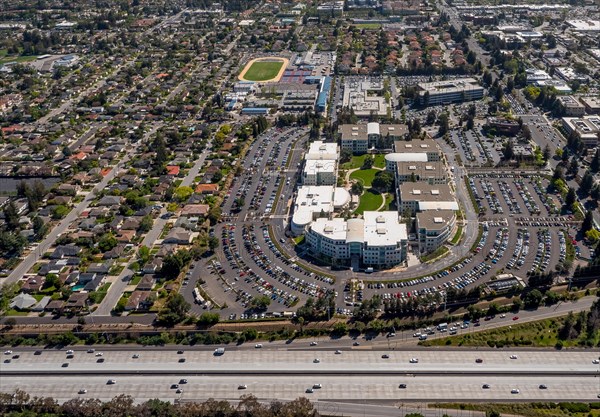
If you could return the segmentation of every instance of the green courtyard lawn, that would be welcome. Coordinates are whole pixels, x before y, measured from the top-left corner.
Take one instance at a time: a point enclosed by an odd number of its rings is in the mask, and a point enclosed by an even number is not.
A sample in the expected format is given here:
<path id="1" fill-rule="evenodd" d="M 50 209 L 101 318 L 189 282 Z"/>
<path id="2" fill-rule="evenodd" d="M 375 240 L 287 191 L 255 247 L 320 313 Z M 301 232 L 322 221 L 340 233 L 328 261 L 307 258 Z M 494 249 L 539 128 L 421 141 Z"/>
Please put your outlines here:
<path id="1" fill-rule="evenodd" d="M 359 170 L 355 171 L 350 174 L 350 179 L 357 180 L 361 182 L 365 188 L 370 188 L 376 173 L 380 170 L 372 169 L 368 169 L 366 170 Z"/>
<path id="2" fill-rule="evenodd" d="M 360 197 L 359 205 L 355 211 L 356 214 L 362 214 L 366 211 L 374 211 L 378 209 L 384 201 L 381 194 L 376 194 L 368 190 L 363 193 Z"/>
<path id="3" fill-rule="evenodd" d="M 283 61 L 258 61 L 253 63 L 247 71 L 243 76 L 246 80 L 253 81 L 265 81 L 270 80 L 276 77 L 280 70 L 283 65 Z"/>
<path id="4" fill-rule="evenodd" d="M 390 193 L 386 194 L 386 199 L 385 204 L 383 208 L 383 210 L 387 211 L 391 210 L 391 206 L 394 202 L 395 196 L 393 193 Z"/>
<path id="5" fill-rule="evenodd" d="M 341 165 L 340 167 L 347 170 L 360 168 L 363 164 L 367 153 L 362 155 L 353 156 L 351 160 Z M 374 163 L 373 166 L 379 168 L 385 168 L 385 155 L 381 154 L 373 155 L 374 159 Z"/>

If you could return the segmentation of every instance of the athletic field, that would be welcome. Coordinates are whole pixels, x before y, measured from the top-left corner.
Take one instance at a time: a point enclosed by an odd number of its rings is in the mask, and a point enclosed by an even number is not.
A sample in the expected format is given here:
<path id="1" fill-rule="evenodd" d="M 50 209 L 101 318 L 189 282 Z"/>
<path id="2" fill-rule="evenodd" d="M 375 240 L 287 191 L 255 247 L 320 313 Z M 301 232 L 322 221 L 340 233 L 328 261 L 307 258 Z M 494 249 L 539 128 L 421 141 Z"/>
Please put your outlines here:
<path id="1" fill-rule="evenodd" d="M 264 59 L 260 59 L 254 60 L 248 63 L 240 75 L 240 80 L 260 82 L 278 81 L 285 70 L 287 64 L 287 60 L 282 58 L 268 58 Z"/>

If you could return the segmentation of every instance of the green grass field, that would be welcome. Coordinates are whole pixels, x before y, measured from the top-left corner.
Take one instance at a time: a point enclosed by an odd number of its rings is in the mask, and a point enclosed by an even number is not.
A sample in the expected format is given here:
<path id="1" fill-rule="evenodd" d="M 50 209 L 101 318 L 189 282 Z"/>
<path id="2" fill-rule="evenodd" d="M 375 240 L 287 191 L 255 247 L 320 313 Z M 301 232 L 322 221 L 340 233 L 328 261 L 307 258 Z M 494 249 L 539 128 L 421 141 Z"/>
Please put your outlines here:
<path id="1" fill-rule="evenodd" d="M 350 174 L 350 179 L 359 180 L 363 184 L 365 188 L 370 188 L 376 173 L 380 170 L 372 169 L 368 169 L 366 170 L 361 170 L 355 171 Z"/>
<path id="2" fill-rule="evenodd" d="M 354 169 L 359 168 L 363 165 L 365 157 L 368 155 L 363 153 L 363 155 L 353 156 L 351 160 L 339 166 L 343 169 Z M 373 166 L 379 168 L 385 168 L 385 155 L 381 154 L 375 154 L 374 157 L 374 161 Z"/>
<path id="3" fill-rule="evenodd" d="M 355 26 L 359 29 L 373 30 L 377 30 L 381 28 L 381 24 L 379 23 L 365 23 L 363 24 L 358 24 Z"/>
<path id="4" fill-rule="evenodd" d="M 36 56 L 2 56 L 0 53 L 0 65 L 4 65 L 5 63 L 14 62 L 21 63 L 33 61 L 38 57 Z"/>
<path id="5" fill-rule="evenodd" d="M 246 80 L 253 81 L 265 81 L 270 80 L 276 77 L 280 70 L 283 65 L 283 61 L 259 61 L 253 63 L 248 70 L 243 76 Z"/>
<path id="6" fill-rule="evenodd" d="M 366 211 L 374 211 L 378 209 L 381 205 L 383 203 L 383 199 L 382 195 L 373 193 L 370 191 L 366 191 L 361 195 L 359 205 L 354 213 L 358 214 L 362 214 Z"/>

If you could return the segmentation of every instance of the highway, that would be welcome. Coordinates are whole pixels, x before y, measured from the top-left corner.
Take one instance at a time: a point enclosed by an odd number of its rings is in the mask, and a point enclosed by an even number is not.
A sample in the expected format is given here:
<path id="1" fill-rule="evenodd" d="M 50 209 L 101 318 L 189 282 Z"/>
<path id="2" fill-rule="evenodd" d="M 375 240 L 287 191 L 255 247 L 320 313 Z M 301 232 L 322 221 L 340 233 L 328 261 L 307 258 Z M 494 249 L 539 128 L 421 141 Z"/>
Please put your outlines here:
<path id="1" fill-rule="evenodd" d="M 103 351 L 104 363 L 98 363 L 96 353 L 86 353 L 86 347 L 75 348 L 74 359 L 67 359 L 65 350 L 44 350 L 41 355 L 35 355 L 31 350 L 20 352 L 20 358 L 0 365 L 3 376 L 0 383 L 0 392 L 11 392 L 20 387 L 31 395 L 52 396 L 61 401 L 73 398 L 82 387 L 88 391 L 81 397 L 92 397 L 106 400 L 123 393 L 132 395 L 138 402 L 153 398 L 199 400 L 212 398 L 236 400 L 241 394 L 251 393 L 262 399 L 290 400 L 305 395 L 312 400 L 440 401 L 525 400 L 594 400 L 600 392 L 600 368 L 591 362 L 599 356 L 594 351 L 440 350 L 389 352 L 389 359 L 382 359 L 382 352 L 348 348 L 337 354 L 332 350 L 309 348 L 301 350 L 273 350 L 266 347 L 261 349 L 227 350 L 223 356 L 214 356 L 211 350 L 187 350 L 180 355 L 174 350 L 129 349 Z M 188 379 L 180 396 L 170 385 L 178 382 L 181 378 Z M 314 384 L 323 384 L 311 394 L 304 392 Z M 107 385 L 108 379 L 116 379 L 116 385 Z M 418 358 L 420 363 L 409 363 L 410 358 Z M 519 389 L 519 394 L 511 394 L 512 389 Z M 131 358 L 134 353 L 141 355 L 138 359 Z M 484 363 L 475 363 L 476 358 L 481 358 Z M 482 384 L 490 384 L 490 389 L 484 389 Z M 539 389 L 540 384 L 545 384 L 548 389 Z M 243 383 L 248 389 L 237 389 Z M 510 355 L 517 355 L 517 359 L 510 359 Z M 406 384 L 406 388 L 399 388 L 399 384 Z"/>

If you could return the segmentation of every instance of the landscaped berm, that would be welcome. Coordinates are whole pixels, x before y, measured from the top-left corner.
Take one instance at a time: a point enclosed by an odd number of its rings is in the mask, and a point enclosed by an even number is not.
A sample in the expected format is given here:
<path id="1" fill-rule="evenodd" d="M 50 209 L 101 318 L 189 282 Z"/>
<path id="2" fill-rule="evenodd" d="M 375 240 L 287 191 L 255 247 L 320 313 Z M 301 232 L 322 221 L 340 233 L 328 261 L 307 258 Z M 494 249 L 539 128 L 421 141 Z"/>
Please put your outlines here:
<path id="1" fill-rule="evenodd" d="M 278 82 L 285 70 L 289 62 L 288 59 L 276 57 L 267 57 L 263 58 L 254 59 L 247 63 L 238 78 L 243 81 L 268 82 Z"/>

